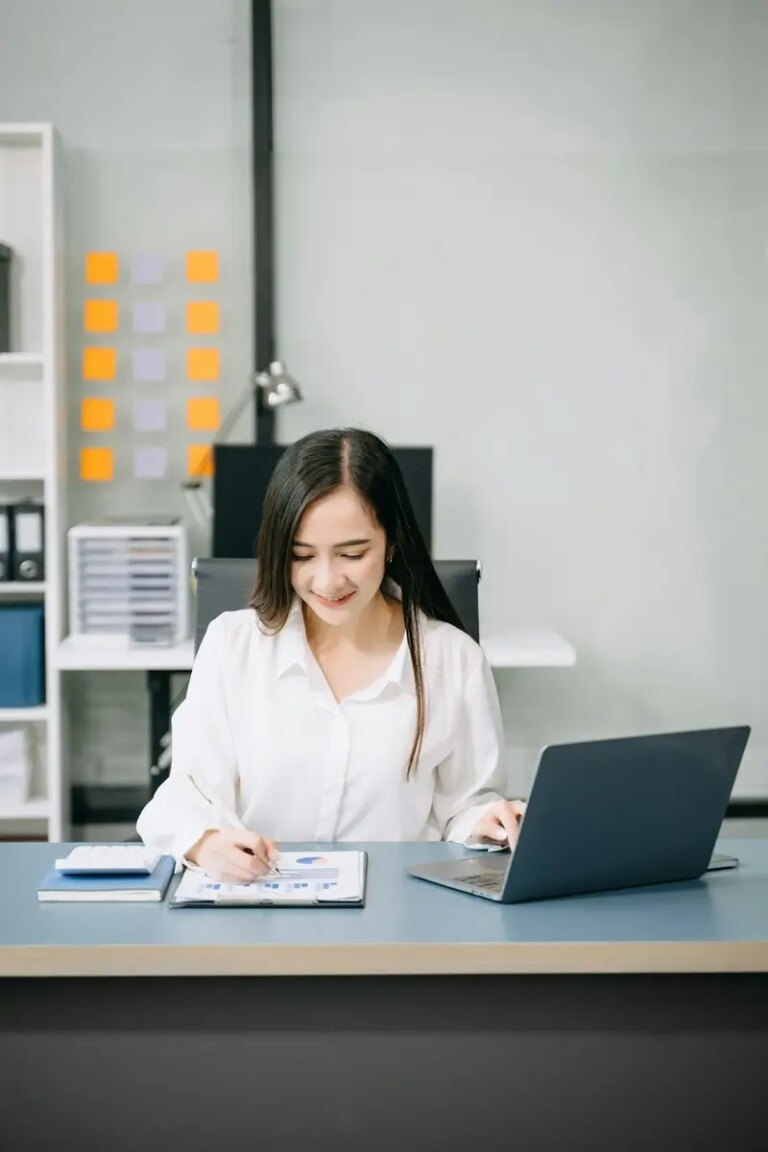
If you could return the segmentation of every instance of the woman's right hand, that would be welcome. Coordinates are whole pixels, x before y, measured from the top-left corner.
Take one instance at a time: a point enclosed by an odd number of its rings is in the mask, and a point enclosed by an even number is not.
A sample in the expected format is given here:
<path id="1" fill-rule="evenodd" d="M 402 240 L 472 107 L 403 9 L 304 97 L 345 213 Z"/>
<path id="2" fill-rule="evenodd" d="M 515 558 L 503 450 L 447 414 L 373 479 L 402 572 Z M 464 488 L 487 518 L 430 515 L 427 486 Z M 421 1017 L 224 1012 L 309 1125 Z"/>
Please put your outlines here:
<path id="1" fill-rule="evenodd" d="M 217 830 L 209 829 L 186 854 L 186 858 L 199 865 L 212 879 L 229 883 L 248 883 L 270 872 L 269 864 L 279 861 L 279 851 L 275 842 L 247 829 L 222 828 Z"/>

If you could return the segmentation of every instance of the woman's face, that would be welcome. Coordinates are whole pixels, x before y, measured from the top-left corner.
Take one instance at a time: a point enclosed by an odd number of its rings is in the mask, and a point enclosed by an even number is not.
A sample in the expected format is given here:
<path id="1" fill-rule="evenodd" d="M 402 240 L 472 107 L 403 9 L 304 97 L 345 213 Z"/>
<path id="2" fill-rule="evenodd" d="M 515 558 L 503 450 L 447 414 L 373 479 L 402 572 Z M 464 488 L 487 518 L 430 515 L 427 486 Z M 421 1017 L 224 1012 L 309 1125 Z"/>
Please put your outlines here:
<path id="1" fill-rule="evenodd" d="M 385 573 L 387 543 L 384 531 L 352 487 L 343 485 L 309 505 L 300 521 L 292 547 L 291 582 L 295 592 L 321 620 L 331 625 L 349 624 L 365 610 L 379 592 Z"/>

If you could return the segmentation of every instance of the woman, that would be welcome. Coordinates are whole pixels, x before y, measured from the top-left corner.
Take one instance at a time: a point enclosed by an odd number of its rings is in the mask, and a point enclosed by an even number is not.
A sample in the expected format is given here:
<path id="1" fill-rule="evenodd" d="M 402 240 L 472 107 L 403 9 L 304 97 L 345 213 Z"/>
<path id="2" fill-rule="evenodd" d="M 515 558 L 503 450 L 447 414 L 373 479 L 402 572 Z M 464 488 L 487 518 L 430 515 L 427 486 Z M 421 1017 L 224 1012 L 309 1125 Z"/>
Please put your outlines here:
<path id="1" fill-rule="evenodd" d="M 138 831 L 148 846 L 173 854 L 180 863 L 196 863 L 217 880 L 248 881 L 277 866 L 277 841 L 310 841 L 447 839 L 478 844 L 514 842 L 524 804 L 503 800 L 502 730 L 498 700 L 490 669 L 480 648 L 466 633 L 440 583 L 420 533 L 399 467 L 387 445 L 368 431 L 339 429 L 310 434 L 285 450 L 269 483 L 257 545 L 258 573 L 249 608 L 224 613 L 211 623 L 197 653 L 186 698 L 173 717 L 171 773 L 138 818 Z"/>

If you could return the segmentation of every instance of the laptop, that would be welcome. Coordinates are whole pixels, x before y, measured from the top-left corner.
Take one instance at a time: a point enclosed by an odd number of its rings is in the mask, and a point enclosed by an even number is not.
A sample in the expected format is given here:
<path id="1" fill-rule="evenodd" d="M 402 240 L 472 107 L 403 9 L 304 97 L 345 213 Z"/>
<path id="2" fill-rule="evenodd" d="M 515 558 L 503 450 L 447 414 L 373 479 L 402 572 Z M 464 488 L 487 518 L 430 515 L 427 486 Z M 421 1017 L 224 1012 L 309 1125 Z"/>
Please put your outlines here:
<path id="1" fill-rule="evenodd" d="M 541 754 L 515 847 L 500 854 L 477 854 L 431 865 L 410 866 L 405 870 L 412 876 L 498 902 L 511 903 L 700 878 L 706 871 L 737 866 L 738 858 L 712 854 L 751 728 L 743 726 L 547 746 Z"/>

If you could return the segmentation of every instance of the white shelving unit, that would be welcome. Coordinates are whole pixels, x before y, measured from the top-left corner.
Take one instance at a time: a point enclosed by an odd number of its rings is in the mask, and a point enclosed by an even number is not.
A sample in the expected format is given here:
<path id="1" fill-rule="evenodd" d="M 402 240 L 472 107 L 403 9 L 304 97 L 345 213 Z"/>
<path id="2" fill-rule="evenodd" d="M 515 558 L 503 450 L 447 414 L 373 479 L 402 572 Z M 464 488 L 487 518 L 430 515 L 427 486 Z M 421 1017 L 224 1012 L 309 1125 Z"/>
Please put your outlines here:
<path id="1" fill-rule="evenodd" d="M 46 697 L 44 705 L 27 708 L 0 708 L 0 726 L 34 724 L 41 756 L 31 798 L 23 804 L 0 804 L 0 836 L 10 823 L 30 831 L 41 828 L 50 840 L 60 840 L 69 823 L 69 788 L 62 760 L 62 725 L 60 679 L 56 659 L 63 626 L 63 584 L 62 573 L 65 483 L 64 255 L 58 155 L 59 147 L 53 127 L 48 124 L 0 124 L 0 240 L 14 250 L 11 281 L 12 351 L 0 355 L 0 494 L 17 500 L 29 496 L 44 500 L 46 580 L 33 584 L 0 583 L 0 607 L 14 598 L 41 600 L 45 611 Z"/>

